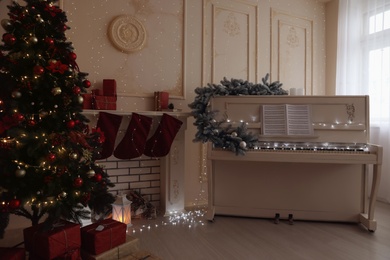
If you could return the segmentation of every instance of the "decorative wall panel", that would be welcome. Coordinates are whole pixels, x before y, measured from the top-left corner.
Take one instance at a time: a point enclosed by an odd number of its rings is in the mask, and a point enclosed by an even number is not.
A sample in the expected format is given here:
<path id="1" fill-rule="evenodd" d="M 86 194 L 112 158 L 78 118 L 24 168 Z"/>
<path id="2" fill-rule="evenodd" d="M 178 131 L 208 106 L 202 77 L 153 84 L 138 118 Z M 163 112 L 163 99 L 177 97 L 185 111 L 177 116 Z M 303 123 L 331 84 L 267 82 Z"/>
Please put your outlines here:
<path id="1" fill-rule="evenodd" d="M 278 80 L 283 82 L 285 89 L 294 88 L 303 88 L 306 94 L 311 94 L 313 90 L 313 21 L 308 19 L 302 18 L 289 14 L 284 13 L 273 9 L 271 12 L 271 80 L 273 81 Z"/>
<path id="2" fill-rule="evenodd" d="M 204 0 L 204 18 L 203 37 L 204 41 L 203 50 L 203 66 L 202 81 L 204 85 L 211 82 L 217 83 L 225 77 L 229 78 L 238 78 L 251 81 L 257 81 L 257 70 L 258 66 L 257 62 L 258 48 L 258 6 L 253 3 L 242 1 L 232 1 L 228 0 L 224 1 L 208 0 Z"/>

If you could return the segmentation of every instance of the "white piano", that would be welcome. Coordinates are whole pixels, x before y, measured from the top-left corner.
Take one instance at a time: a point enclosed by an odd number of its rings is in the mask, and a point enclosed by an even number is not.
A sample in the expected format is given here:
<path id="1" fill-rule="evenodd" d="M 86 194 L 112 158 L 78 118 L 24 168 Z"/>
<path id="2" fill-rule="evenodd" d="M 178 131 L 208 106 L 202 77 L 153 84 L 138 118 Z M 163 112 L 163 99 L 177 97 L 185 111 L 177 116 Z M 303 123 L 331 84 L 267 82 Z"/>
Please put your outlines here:
<path id="1" fill-rule="evenodd" d="M 380 181 L 382 158 L 382 146 L 369 144 L 369 96 L 219 96 L 211 99 L 211 110 L 217 110 L 216 121 L 225 120 L 227 124 L 234 126 L 243 122 L 247 124 L 248 131 L 258 135 L 258 142 L 254 148 L 247 151 L 245 155 L 237 155 L 233 152 L 208 145 L 209 179 L 209 209 L 206 217 L 212 221 L 216 215 L 224 215 L 302 220 L 349 222 L 362 223 L 369 231 L 375 231 L 377 226 L 374 216 L 376 197 Z M 270 109 L 279 107 L 304 105 L 304 113 L 309 113 L 310 132 L 289 131 L 281 133 L 272 130 L 272 121 L 268 122 L 266 110 Z"/>

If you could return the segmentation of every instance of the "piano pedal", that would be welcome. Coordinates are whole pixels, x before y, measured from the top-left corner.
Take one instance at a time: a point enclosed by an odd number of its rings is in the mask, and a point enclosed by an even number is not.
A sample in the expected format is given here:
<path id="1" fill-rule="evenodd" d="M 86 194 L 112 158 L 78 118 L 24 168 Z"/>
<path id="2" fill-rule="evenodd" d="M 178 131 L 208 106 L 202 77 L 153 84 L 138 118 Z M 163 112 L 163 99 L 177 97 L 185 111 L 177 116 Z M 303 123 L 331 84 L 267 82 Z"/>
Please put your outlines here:
<path id="1" fill-rule="evenodd" d="M 277 213 L 276 212 L 274 220 L 274 224 L 279 224 L 280 222 L 280 215 L 281 214 Z"/>
<path id="2" fill-rule="evenodd" d="M 293 214 L 289 214 L 288 217 L 288 221 L 290 225 L 294 225 L 294 223 Z"/>

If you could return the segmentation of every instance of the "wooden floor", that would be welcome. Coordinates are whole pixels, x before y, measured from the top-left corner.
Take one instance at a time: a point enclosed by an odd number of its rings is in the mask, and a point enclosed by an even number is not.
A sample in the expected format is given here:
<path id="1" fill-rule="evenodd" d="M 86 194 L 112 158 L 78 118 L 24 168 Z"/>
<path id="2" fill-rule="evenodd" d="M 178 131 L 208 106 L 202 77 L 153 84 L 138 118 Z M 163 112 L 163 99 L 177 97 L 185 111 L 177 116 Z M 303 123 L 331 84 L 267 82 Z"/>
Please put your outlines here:
<path id="1" fill-rule="evenodd" d="M 257 259 L 316 260 L 328 259 L 333 260 L 381 260 L 390 259 L 390 204 L 377 203 L 375 217 L 378 222 L 377 231 L 371 232 L 358 224 L 332 223 L 295 221 L 293 225 L 289 225 L 288 221 L 282 221 L 278 224 L 274 224 L 272 220 L 266 219 L 240 218 L 236 217 L 216 216 L 214 222 L 205 221 L 202 216 L 187 216 L 187 221 L 180 217 L 176 222 L 162 217 L 155 220 L 133 220 L 133 225 L 129 230 L 130 234 L 140 239 L 142 249 L 148 250 L 165 260 L 180 260 L 221 259 L 228 260 L 232 259 L 245 260 Z"/>

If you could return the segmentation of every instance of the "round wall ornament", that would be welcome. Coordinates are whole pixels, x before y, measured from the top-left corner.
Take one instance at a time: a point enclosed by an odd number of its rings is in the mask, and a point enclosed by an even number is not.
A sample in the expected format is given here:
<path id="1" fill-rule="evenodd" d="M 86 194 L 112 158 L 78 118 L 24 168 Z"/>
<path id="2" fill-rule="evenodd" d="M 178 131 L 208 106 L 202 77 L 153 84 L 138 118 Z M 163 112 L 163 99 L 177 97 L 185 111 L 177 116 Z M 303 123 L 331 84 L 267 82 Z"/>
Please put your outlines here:
<path id="1" fill-rule="evenodd" d="M 146 41 L 146 31 L 144 27 L 140 21 L 134 17 L 126 15 L 120 15 L 112 20 L 109 25 L 108 31 L 108 35 L 110 40 L 114 47 L 122 51 L 127 53 L 141 50 L 143 48 Z"/>

